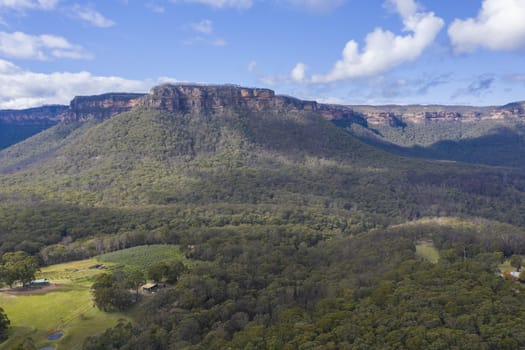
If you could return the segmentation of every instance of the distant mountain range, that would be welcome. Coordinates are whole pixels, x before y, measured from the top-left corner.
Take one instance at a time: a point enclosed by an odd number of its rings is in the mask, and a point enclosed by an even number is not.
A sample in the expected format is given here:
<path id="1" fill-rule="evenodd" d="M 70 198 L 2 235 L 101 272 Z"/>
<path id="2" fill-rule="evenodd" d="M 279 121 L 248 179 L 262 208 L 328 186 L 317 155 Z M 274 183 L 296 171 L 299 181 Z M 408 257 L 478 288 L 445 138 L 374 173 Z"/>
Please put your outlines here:
<path id="1" fill-rule="evenodd" d="M 273 91 L 266 89 L 249 89 L 232 86 L 227 86 L 225 91 L 238 89 L 245 94 L 255 90 L 259 100 L 280 101 L 275 105 L 262 104 L 251 106 L 256 109 L 272 110 L 277 113 L 282 112 L 278 104 L 293 103 L 298 110 L 317 111 L 326 119 L 364 141 L 385 150 L 405 156 L 458 161 L 491 165 L 525 167 L 525 158 L 521 156 L 525 150 L 525 102 L 514 102 L 503 106 L 485 107 L 426 105 L 345 106 L 321 104 L 311 101 L 304 101 L 284 96 L 276 96 Z M 0 150 L 21 141 L 60 122 L 69 123 L 75 121 L 104 120 L 144 103 L 144 94 L 116 93 L 108 93 L 103 95 L 75 97 L 69 106 L 47 106 L 23 110 L 0 110 Z M 203 109 L 220 109 L 224 103 L 240 103 L 225 95 L 220 98 L 212 97 L 204 102 L 200 101 L 197 107 L 183 104 L 196 104 L 195 96 L 190 97 L 189 102 L 180 101 L 180 106 L 168 106 L 166 100 L 174 96 L 164 96 L 164 101 L 155 101 L 161 106 L 173 109 L 180 108 L 193 109 L 197 112 Z M 192 85 L 205 95 L 209 93 L 210 87 Z"/>

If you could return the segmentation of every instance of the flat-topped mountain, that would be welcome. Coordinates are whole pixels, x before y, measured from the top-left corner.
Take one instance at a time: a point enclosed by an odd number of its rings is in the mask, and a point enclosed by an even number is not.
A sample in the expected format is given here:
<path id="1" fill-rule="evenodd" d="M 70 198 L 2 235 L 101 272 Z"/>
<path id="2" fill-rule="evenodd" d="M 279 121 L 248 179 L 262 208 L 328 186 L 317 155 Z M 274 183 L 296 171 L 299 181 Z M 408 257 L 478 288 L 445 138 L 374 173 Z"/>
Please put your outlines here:
<path id="1" fill-rule="evenodd" d="M 102 95 L 90 96 L 76 96 L 71 102 L 69 108 L 60 115 L 60 119 L 65 122 L 79 122 L 96 119 L 97 120 L 105 120 L 117 114 L 128 111 L 139 104 L 140 99 L 144 96 L 144 94 L 132 93 L 107 93 Z"/>
<path id="2" fill-rule="evenodd" d="M 412 123 L 396 112 L 397 123 L 372 124 L 365 114 L 346 106 L 330 106 L 274 94 L 271 90 L 226 86 L 162 85 L 143 95 L 113 94 L 76 98 L 61 117 L 63 121 L 0 152 L 0 253 L 25 250 L 47 264 L 84 259 L 105 252 L 141 245 L 150 253 L 153 244 L 174 244 L 176 259 L 185 254 L 174 277 L 160 290 L 136 302 L 128 316 L 134 323 L 118 325 L 84 341 L 83 349 L 171 347 L 188 349 L 299 348 L 373 347 L 377 339 L 393 342 L 392 348 L 425 348 L 440 341 L 441 347 L 470 345 L 474 348 L 499 348 L 499 344 L 518 349 L 524 314 L 524 293 L 517 293 L 520 284 L 500 279 L 495 272 L 505 256 L 520 257 L 525 251 L 525 173 L 520 169 L 403 157 L 383 139 L 390 132 L 406 133 L 420 126 L 425 133 L 460 129 L 458 120 Z M 112 287 L 102 287 L 112 301 L 130 296 L 126 269 L 147 269 L 122 262 L 122 271 L 110 269 Z M 158 256 L 128 251 L 132 261 L 149 261 L 172 275 L 171 263 Z M 85 297 L 86 308 L 97 302 L 98 278 L 93 289 L 94 298 Z M 420 248 L 428 248 L 439 257 L 431 261 Z M 480 120 L 469 124 L 493 127 L 492 120 Z M 483 306 L 473 318 L 472 305 Z M 63 293 L 79 291 L 65 286 Z M 519 342 L 509 343 L 512 333 Z M 413 324 L 423 325 L 413 333 Z M 11 268 L 7 259 L 2 267 Z"/>
<path id="3" fill-rule="evenodd" d="M 60 115 L 69 108 L 68 107 L 59 105 L 53 105 L 21 110 L 0 110 L 0 150 L 34 135 L 56 124 L 60 121 Z"/>
<path id="4" fill-rule="evenodd" d="M 0 121 L 5 124 L 30 125 L 42 124 L 43 125 L 55 124 L 60 121 L 60 115 L 68 109 L 68 106 L 58 105 L 48 105 L 50 106 L 45 106 L 20 110 L 0 110 Z"/>
<path id="5" fill-rule="evenodd" d="M 488 216 L 506 221 L 524 220 L 519 216 L 511 215 L 515 203 L 525 203 L 520 188 L 523 181 L 521 172 L 505 170 L 506 185 L 501 185 L 501 170 L 468 165 L 403 158 L 362 142 L 355 136 L 354 127 L 372 132 L 364 117 L 343 106 L 330 106 L 274 94 L 271 90 L 231 86 L 164 85 L 154 88 L 146 95 L 109 94 L 92 97 L 76 98 L 65 114 L 71 117 L 43 132 L 0 153 L 0 198 L 8 198 L 11 203 L 43 205 L 60 203 L 73 207 L 116 208 L 170 207 L 170 212 L 191 207 L 201 212 L 205 221 L 218 210 L 228 212 L 229 218 L 239 215 L 248 220 L 247 212 L 267 210 L 270 218 L 285 207 L 303 211 L 311 208 L 342 217 L 341 227 L 350 227 L 347 217 L 368 217 L 372 226 L 381 222 L 449 212 Z M 507 208 L 507 212 L 495 212 L 492 217 L 484 211 L 486 203 Z M 457 207 L 467 198 L 477 198 L 466 207 Z M 119 107 L 126 111 L 118 114 Z"/>
<path id="6" fill-rule="evenodd" d="M 316 102 L 312 101 L 303 101 L 292 97 L 276 95 L 274 91 L 267 89 L 241 87 L 233 85 L 173 85 L 167 84 L 153 88 L 149 94 L 145 96 L 139 104 L 144 107 L 151 108 L 189 113 L 207 113 L 215 111 L 222 111 L 228 108 L 242 108 L 257 111 L 285 112 L 293 110 L 315 111 L 318 107 Z"/>

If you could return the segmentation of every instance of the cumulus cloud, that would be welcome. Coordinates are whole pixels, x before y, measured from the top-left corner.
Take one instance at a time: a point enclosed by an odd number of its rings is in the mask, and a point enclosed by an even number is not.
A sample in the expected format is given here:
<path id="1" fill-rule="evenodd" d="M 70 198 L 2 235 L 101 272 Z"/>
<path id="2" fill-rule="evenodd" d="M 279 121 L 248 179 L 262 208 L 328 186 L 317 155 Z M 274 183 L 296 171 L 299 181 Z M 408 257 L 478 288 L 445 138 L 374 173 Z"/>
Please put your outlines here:
<path id="1" fill-rule="evenodd" d="M 304 8 L 312 12 L 319 12 L 323 13 L 332 11 L 346 2 L 346 0 L 286 0 L 286 2 L 292 5 L 297 7 Z"/>
<path id="2" fill-rule="evenodd" d="M 521 0 L 484 0 L 482 6 L 476 18 L 470 18 L 463 20 L 459 19 L 455 19 L 448 29 L 448 33 L 453 46 L 456 52 L 470 52 L 480 48 L 484 48 L 492 50 L 511 50 L 525 48 L 525 1 Z"/>
<path id="3" fill-rule="evenodd" d="M 170 0 L 174 3 L 179 3 L 183 2 L 188 3 L 194 3 L 206 5 L 216 8 L 227 8 L 229 7 L 234 8 L 245 9 L 250 8 L 253 4 L 253 0 Z"/>
<path id="4" fill-rule="evenodd" d="M 331 71 L 326 74 L 317 74 L 306 80 L 315 83 L 326 83 L 349 79 L 373 76 L 388 70 L 403 63 L 412 61 L 418 58 L 428 46 L 433 43 L 437 35 L 444 25 L 444 21 L 433 13 L 420 11 L 414 0 L 389 0 L 402 19 L 406 35 L 397 35 L 381 28 L 377 28 L 366 36 L 364 49 L 360 50 L 358 43 L 354 40 L 350 40 L 345 46 L 340 60 L 336 62 Z"/>
<path id="5" fill-rule="evenodd" d="M 306 73 L 307 67 L 305 64 L 300 62 L 295 66 L 291 72 L 291 77 L 294 81 L 298 82 L 302 82 L 304 81 L 306 77 Z"/>
<path id="6" fill-rule="evenodd" d="M 59 0 L 0 0 L 0 8 L 7 8 L 16 10 L 31 9 L 36 9 L 49 10 L 55 8 Z"/>
<path id="7" fill-rule="evenodd" d="M 105 17 L 100 13 L 92 8 L 77 5 L 72 8 L 72 12 L 74 16 L 79 18 L 84 21 L 94 26 L 101 28 L 107 28 L 113 26 L 115 23 L 111 20 Z"/>
<path id="8" fill-rule="evenodd" d="M 83 50 L 81 46 L 72 44 L 63 37 L 45 34 L 43 35 L 30 35 L 20 32 L 0 32 L 0 54 L 6 56 L 15 58 L 44 60 L 50 57 L 62 58 L 81 59 L 91 58 L 91 55 Z"/>
<path id="9" fill-rule="evenodd" d="M 130 80 L 113 76 L 95 76 L 88 72 L 57 72 L 49 74 L 38 73 L 25 70 L 6 60 L 0 60 L 0 86 L 9 87 L 0 91 L 0 109 L 15 109 L 26 108 L 48 104 L 67 104 L 75 95 L 86 95 L 99 94 L 111 91 L 138 92 L 147 92 L 153 85 L 167 81 L 172 82 L 177 80 L 165 77 L 154 80 Z"/>

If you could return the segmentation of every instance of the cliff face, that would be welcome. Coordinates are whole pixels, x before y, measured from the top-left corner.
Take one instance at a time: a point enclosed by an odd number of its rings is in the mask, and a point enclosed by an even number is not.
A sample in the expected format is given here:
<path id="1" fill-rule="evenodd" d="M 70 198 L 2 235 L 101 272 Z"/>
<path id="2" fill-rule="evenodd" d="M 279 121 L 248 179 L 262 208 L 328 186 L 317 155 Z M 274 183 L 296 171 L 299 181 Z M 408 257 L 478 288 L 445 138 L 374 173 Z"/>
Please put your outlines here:
<path id="1" fill-rule="evenodd" d="M 391 125 L 389 126 L 403 125 L 407 123 L 417 124 L 437 122 L 449 122 L 451 121 L 469 123 L 477 122 L 483 120 L 525 120 L 525 103 L 520 102 L 498 107 L 480 107 L 458 106 L 416 106 L 354 106 L 350 107 L 353 113 L 361 115 L 370 125 Z"/>
<path id="2" fill-rule="evenodd" d="M 69 107 L 60 117 L 61 120 L 66 123 L 75 121 L 100 120 L 104 120 L 110 118 L 114 115 L 128 111 L 139 104 L 140 99 L 145 95 L 143 94 L 125 93 L 108 93 L 103 95 L 91 96 L 76 96 L 71 102 Z"/>
<path id="3" fill-rule="evenodd" d="M 271 89 L 248 88 L 231 85 L 199 85 L 193 84 L 175 85 L 167 84 L 155 87 L 147 94 L 125 93 L 110 93 L 94 96 L 78 96 L 71 101 L 70 106 L 48 106 L 20 111 L 0 111 L 0 122 L 32 123 L 39 122 L 50 126 L 59 121 L 67 122 L 94 120 L 101 121 L 136 107 L 141 107 L 188 113 L 207 113 L 220 112 L 230 108 L 235 108 L 283 113 L 295 110 L 318 112 L 326 119 L 341 127 L 356 123 L 365 126 L 382 125 L 394 127 L 404 127 L 407 123 L 414 124 L 455 121 L 469 123 L 484 120 L 525 120 L 525 102 L 512 103 L 499 107 L 435 106 L 347 106 L 319 104 L 314 101 L 305 101 L 287 96 L 277 95 Z"/>
<path id="4" fill-rule="evenodd" d="M 317 103 L 312 101 L 304 101 L 290 97 L 275 95 L 274 91 L 267 89 L 246 88 L 230 85 L 217 86 L 191 85 L 162 85 L 152 89 L 150 93 L 143 98 L 138 104 L 144 107 L 172 111 L 181 111 L 187 113 L 207 113 L 217 111 L 222 111 L 228 108 L 235 108 L 248 109 L 258 111 L 266 110 L 276 112 L 284 112 L 292 110 L 297 110 L 316 111 L 318 107 Z"/>
<path id="5" fill-rule="evenodd" d="M 42 126 L 55 124 L 60 120 L 59 115 L 68 109 L 68 106 L 56 105 L 52 105 L 50 106 L 46 106 L 21 110 L 0 110 L 0 122 L 4 124 L 17 125 L 42 125 Z"/>

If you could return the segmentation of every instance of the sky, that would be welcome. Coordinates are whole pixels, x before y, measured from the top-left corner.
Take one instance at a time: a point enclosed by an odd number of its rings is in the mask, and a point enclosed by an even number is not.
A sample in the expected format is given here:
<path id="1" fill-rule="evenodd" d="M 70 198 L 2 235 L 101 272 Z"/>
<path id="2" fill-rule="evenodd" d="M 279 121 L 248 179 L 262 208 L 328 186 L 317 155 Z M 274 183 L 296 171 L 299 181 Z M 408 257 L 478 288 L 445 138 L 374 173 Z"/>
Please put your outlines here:
<path id="1" fill-rule="evenodd" d="M 50 104 L 67 104 L 74 96 L 116 92 L 147 92 L 154 86 L 165 83 L 237 84 L 242 86 L 271 88 L 278 93 L 326 103 L 351 104 L 419 104 L 500 105 L 525 99 L 525 0 L 214 0 L 90 0 L 0 0 L 0 109 L 18 109 Z"/>

